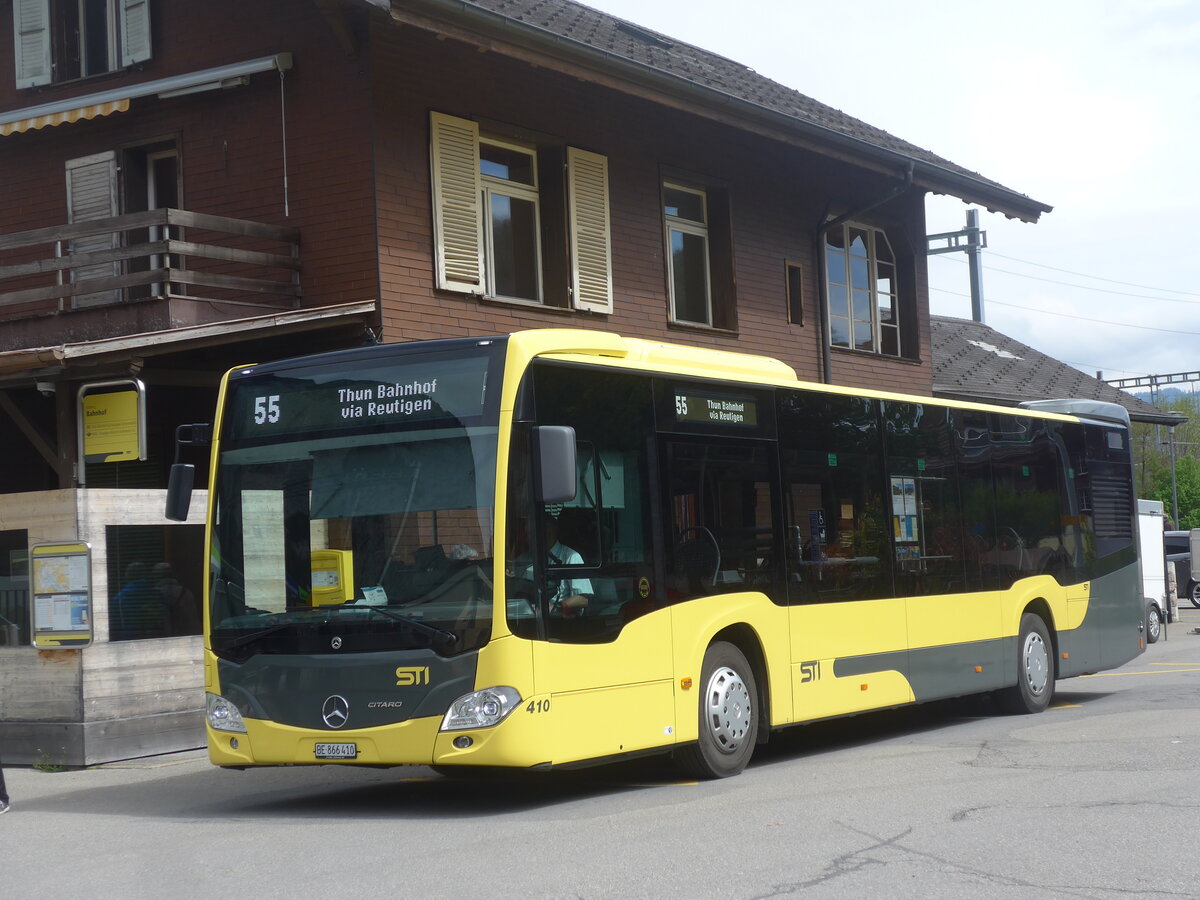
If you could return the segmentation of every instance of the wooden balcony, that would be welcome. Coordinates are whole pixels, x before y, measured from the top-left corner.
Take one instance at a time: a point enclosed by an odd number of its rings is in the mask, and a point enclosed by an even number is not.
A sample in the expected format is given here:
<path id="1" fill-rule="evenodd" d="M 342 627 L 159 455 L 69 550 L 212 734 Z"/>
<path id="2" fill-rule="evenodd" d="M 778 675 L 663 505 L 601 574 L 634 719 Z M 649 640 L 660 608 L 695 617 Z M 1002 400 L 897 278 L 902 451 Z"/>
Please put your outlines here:
<path id="1" fill-rule="evenodd" d="M 158 330 L 297 307 L 300 302 L 299 230 L 263 223 L 166 208 L 0 235 L 0 350 Z"/>

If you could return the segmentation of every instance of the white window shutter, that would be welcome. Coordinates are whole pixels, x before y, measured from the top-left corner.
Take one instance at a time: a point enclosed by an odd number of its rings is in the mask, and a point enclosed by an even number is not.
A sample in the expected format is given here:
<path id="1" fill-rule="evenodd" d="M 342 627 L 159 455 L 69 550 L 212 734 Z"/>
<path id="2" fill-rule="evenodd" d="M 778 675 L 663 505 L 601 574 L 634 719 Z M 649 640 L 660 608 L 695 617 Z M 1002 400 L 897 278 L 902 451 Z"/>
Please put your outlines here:
<path id="1" fill-rule="evenodd" d="M 51 83 L 52 69 L 49 17 L 49 0 L 14 0 L 13 9 L 15 52 L 16 85 L 18 89 Z"/>
<path id="2" fill-rule="evenodd" d="M 474 293 L 483 293 L 483 236 L 481 220 L 481 182 L 477 123 L 432 111 L 431 128 L 432 195 L 437 288 Z"/>
<path id="3" fill-rule="evenodd" d="M 575 148 L 567 147 L 568 178 L 568 211 L 570 242 L 572 296 L 575 308 L 611 314 L 613 306 L 613 294 L 611 264 L 611 237 L 607 157 Z"/>
<path id="4" fill-rule="evenodd" d="M 149 0 L 120 0 L 120 11 L 121 65 L 128 66 L 150 59 L 152 55 Z"/>
<path id="5" fill-rule="evenodd" d="M 74 223 L 107 218 L 118 214 L 117 195 L 117 161 L 113 150 L 72 160 L 66 163 L 68 222 Z M 75 254 L 115 249 L 119 246 L 117 233 L 111 232 L 77 238 L 70 242 L 69 252 Z M 112 261 L 76 267 L 69 271 L 72 283 L 94 279 L 111 277 L 120 274 L 119 262 Z M 75 307 L 90 306 L 115 302 L 120 299 L 119 291 L 110 290 L 99 293 L 75 296 Z"/>

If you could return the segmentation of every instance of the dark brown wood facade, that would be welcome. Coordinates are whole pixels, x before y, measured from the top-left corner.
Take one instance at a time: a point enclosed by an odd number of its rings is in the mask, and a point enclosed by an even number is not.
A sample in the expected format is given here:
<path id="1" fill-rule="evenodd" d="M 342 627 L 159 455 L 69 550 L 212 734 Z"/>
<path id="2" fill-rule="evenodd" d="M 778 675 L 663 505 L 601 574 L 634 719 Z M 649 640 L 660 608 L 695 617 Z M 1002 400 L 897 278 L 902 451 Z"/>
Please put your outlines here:
<path id="1" fill-rule="evenodd" d="M 526 61 L 480 50 L 470 42 L 379 24 L 372 38 L 375 91 L 376 166 L 382 312 L 387 341 L 553 326 L 600 328 L 638 336 L 775 356 L 795 367 L 802 378 L 821 381 L 821 337 L 815 244 L 822 215 L 860 208 L 888 192 L 901 178 L 868 171 L 698 115 L 671 108 Z M 429 110 L 486 121 L 515 135 L 546 136 L 605 155 L 610 165 L 614 302 L 612 315 L 543 310 L 438 292 L 432 288 L 428 144 Z M 735 326 L 723 330 L 671 324 L 659 184 L 675 172 L 728 190 L 734 252 Z M 912 348 L 903 361 L 847 351 L 834 351 L 831 381 L 928 393 L 932 383 L 928 357 L 928 311 L 924 255 L 909 253 L 902 275 Z M 888 228 L 896 247 L 921 248 L 924 240 L 923 195 L 914 190 L 863 218 L 867 223 Z M 798 262 L 803 270 L 804 326 L 789 323 L 785 263 Z"/>

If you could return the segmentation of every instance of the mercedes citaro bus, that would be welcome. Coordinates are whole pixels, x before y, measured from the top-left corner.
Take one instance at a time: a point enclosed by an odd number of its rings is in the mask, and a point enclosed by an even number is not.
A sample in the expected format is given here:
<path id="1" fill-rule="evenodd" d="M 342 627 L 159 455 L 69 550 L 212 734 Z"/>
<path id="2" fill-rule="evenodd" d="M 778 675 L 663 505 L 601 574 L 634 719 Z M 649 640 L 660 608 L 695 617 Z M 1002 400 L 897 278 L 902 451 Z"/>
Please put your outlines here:
<path id="1" fill-rule="evenodd" d="M 204 652 L 209 753 L 219 766 L 329 764 L 547 768 L 667 752 L 701 778 L 736 775 L 771 732 L 789 725 L 968 694 L 991 694 L 1011 712 L 1038 713 L 1051 701 L 1056 680 L 1121 665 L 1144 650 L 1128 420 L 1122 408 L 1092 401 L 1049 401 L 1012 409 L 799 382 L 790 367 L 768 358 L 645 341 L 587 330 L 535 330 L 503 336 L 380 345 L 234 369 L 223 380 L 212 441 L 207 517 Z M 187 466 L 175 467 L 167 514 L 186 517 Z"/>

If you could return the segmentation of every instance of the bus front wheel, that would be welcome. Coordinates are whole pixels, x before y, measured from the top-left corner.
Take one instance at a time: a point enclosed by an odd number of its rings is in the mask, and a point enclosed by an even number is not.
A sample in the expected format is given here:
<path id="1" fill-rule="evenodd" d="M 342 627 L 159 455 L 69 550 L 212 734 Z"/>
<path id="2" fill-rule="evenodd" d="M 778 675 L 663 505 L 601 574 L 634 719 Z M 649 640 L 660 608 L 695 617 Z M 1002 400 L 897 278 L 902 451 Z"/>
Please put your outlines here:
<path id="1" fill-rule="evenodd" d="M 757 737 L 758 719 L 758 695 L 753 671 L 742 652 L 731 643 L 717 642 L 709 646 L 704 657 L 700 683 L 702 691 L 698 699 L 699 731 L 698 742 L 676 751 L 676 761 L 685 771 L 702 778 L 722 778 L 738 774 L 745 768 L 753 752 Z"/>
<path id="2" fill-rule="evenodd" d="M 1039 713 L 1047 708 L 1054 693 L 1054 670 L 1053 647 L 1047 627 L 1041 617 L 1031 612 L 1022 616 L 1017 646 L 1018 659 L 1017 684 L 999 692 L 998 697 L 1001 706 L 1008 712 L 1015 714 Z"/>

